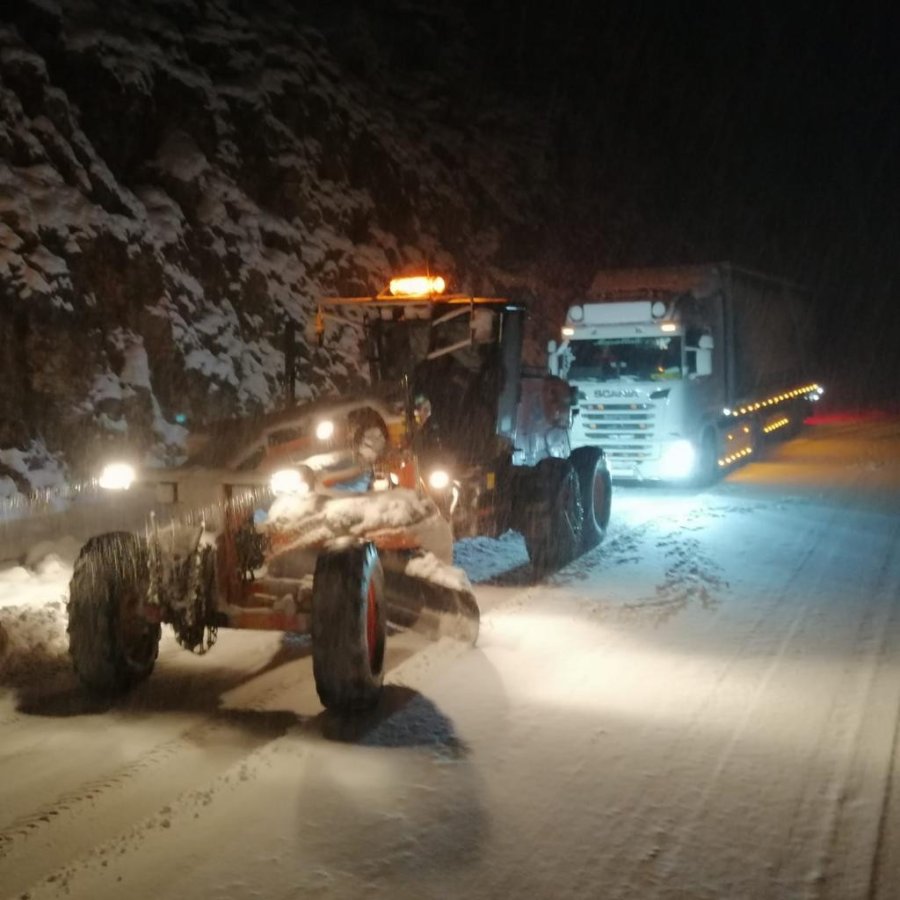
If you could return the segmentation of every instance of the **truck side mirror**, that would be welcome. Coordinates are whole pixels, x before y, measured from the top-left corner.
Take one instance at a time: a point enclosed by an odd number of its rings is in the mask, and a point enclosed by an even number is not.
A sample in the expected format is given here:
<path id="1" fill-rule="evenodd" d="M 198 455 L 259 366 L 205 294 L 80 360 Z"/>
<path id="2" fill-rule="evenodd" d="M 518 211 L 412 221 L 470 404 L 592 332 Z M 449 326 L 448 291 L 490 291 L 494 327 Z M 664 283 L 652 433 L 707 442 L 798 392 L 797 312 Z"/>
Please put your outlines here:
<path id="1" fill-rule="evenodd" d="M 559 375 L 559 361 L 557 355 L 558 346 L 555 340 L 552 339 L 547 342 L 548 369 L 552 375 Z"/>
<path id="2" fill-rule="evenodd" d="M 690 377 L 701 377 L 711 375 L 713 370 L 712 359 L 712 354 L 714 343 L 712 336 L 707 334 L 703 334 L 696 337 L 696 347 L 690 345 L 685 348 L 686 364 L 687 372 Z M 692 343 L 690 336 L 687 340 Z"/>
<path id="3" fill-rule="evenodd" d="M 712 336 L 708 334 L 702 334 L 698 340 L 698 348 L 696 352 L 696 372 L 697 376 L 708 376 L 712 374 L 712 351 L 714 346 L 714 342 Z"/>
<path id="4" fill-rule="evenodd" d="M 712 374 L 712 347 L 707 348 L 702 346 L 703 339 L 701 338 L 701 345 L 695 352 L 695 372 L 698 377 L 704 376 L 708 376 Z"/>

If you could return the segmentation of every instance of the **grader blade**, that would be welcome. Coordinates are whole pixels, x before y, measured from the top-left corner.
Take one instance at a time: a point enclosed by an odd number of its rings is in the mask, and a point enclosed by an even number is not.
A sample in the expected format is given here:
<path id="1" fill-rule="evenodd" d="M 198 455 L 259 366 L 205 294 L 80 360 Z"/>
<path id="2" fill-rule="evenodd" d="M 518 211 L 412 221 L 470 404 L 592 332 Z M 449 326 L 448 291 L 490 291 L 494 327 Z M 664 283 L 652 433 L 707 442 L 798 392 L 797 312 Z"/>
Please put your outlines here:
<path id="1" fill-rule="evenodd" d="M 480 611 L 471 588 L 462 584 L 454 584 L 448 579 L 444 579 L 444 583 L 426 575 L 410 573 L 410 567 L 383 559 L 388 618 L 393 624 L 410 629 L 432 640 L 448 637 L 464 643 L 475 644 L 479 633 Z"/>

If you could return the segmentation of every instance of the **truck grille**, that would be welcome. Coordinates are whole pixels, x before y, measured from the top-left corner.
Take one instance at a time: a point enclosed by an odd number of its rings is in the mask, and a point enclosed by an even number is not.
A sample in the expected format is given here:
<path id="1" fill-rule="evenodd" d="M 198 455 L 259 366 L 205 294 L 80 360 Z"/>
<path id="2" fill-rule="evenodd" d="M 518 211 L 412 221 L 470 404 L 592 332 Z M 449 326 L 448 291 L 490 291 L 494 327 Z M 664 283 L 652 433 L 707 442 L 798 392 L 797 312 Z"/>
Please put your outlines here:
<path id="1" fill-rule="evenodd" d="M 580 407 L 580 426 L 583 431 L 586 443 L 595 444 L 603 448 L 610 461 L 639 461 L 650 459 L 654 454 L 653 442 L 656 435 L 656 413 L 652 403 L 610 403 L 598 404 L 581 402 Z"/>

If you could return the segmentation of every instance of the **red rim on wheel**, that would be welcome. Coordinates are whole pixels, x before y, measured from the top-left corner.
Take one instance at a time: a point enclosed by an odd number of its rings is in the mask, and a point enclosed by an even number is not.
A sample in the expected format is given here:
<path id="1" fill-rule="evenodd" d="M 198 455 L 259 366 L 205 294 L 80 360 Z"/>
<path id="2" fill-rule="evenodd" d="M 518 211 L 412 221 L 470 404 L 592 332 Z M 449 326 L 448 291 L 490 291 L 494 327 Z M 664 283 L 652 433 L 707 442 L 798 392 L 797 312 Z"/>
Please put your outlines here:
<path id="1" fill-rule="evenodd" d="M 374 579 L 370 579 L 367 593 L 366 636 L 370 667 L 374 669 L 377 652 L 378 636 L 378 620 L 377 597 Z"/>
<path id="2" fill-rule="evenodd" d="M 594 494 L 593 503 L 594 519 L 601 528 L 604 525 L 603 520 L 606 495 L 606 486 L 602 478 L 598 476 L 594 478 L 593 493 Z"/>

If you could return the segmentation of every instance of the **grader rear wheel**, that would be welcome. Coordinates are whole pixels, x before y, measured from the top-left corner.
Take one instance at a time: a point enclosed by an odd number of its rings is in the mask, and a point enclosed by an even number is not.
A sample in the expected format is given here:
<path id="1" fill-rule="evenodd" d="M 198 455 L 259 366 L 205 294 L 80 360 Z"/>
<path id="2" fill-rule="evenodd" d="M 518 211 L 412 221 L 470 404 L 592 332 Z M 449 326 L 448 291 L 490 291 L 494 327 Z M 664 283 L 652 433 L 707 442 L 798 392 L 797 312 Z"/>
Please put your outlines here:
<path id="1" fill-rule="evenodd" d="M 146 595 L 149 576 L 147 547 L 141 539 L 129 533 L 111 533 L 91 539 L 83 548 L 75 564 L 69 592 L 68 615 L 69 650 L 76 673 L 86 689 L 99 694 L 120 694 L 147 678 L 154 668 L 160 637 L 160 626 L 143 618 L 139 611 Z"/>
<path id="2" fill-rule="evenodd" d="M 582 550 L 587 551 L 599 545 L 604 538 L 611 514 L 611 480 L 605 462 L 603 453 L 598 447 L 580 447 L 573 451 L 570 458 L 578 476 L 583 519 L 582 538 Z"/>
<path id="3" fill-rule="evenodd" d="M 556 458 L 547 458 L 538 463 L 535 469 L 535 491 L 537 503 L 533 503 L 528 514 L 524 534 L 527 551 L 533 567 L 537 573 L 553 571 L 569 563 L 581 552 L 583 536 L 584 518 L 578 474 L 570 461 Z"/>

